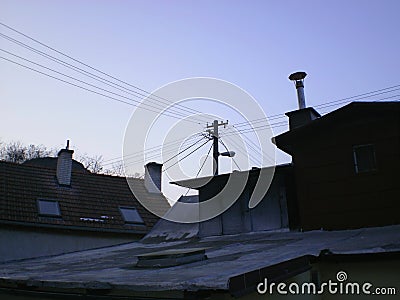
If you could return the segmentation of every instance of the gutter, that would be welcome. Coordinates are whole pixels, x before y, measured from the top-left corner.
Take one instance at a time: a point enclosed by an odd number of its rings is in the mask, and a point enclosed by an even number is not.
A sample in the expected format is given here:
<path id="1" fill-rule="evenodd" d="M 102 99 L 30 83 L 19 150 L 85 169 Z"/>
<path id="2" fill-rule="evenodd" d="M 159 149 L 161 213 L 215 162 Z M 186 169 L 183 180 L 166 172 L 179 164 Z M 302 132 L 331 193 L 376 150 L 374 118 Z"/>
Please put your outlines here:
<path id="1" fill-rule="evenodd" d="M 65 231 L 76 231 L 87 232 L 110 233 L 114 233 L 132 235 L 132 234 L 141 235 L 145 235 L 149 230 L 144 226 L 144 228 L 139 230 L 131 227 L 134 226 L 126 225 L 127 229 L 121 229 L 99 228 L 79 226 L 72 226 L 51 224 L 47 224 L 27 222 L 10 221 L 4 220 L 0 220 L 0 224 L 13 226 L 33 228 L 58 229 Z"/>

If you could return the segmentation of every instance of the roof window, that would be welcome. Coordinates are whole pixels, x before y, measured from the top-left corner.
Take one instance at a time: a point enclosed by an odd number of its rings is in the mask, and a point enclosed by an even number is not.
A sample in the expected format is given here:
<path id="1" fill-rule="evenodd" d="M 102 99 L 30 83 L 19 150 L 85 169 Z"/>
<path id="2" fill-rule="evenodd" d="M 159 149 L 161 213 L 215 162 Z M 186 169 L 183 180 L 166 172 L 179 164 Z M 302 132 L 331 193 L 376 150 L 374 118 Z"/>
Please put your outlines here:
<path id="1" fill-rule="evenodd" d="M 120 211 L 122 216 L 123 216 L 124 221 L 128 224 L 136 224 L 143 225 L 144 223 L 143 219 L 141 217 L 138 212 L 136 208 L 130 207 L 120 207 Z"/>
<path id="2" fill-rule="evenodd" d="M 38 199 L 37 201 L 38 209 L 39 214 L 43 216 L 59 217 L 61 216 L 61 212 L 60 210 L 58 201 Z"/>

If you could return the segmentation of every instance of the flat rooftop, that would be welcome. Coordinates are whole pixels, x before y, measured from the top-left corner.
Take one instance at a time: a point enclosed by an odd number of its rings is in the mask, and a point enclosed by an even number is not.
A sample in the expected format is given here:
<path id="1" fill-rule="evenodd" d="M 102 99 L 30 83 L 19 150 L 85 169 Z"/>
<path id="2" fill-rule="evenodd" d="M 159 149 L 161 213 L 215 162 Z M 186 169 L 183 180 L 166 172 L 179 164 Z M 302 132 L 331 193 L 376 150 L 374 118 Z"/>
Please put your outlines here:
<path id="1" fill-rule="evenodd" d="M 283 263 L 297 262 L 293 266 L 293 272 L 304 272 L 307 263 L 299 264 L 299 259 L 317 257 L 322 253 L 337 254 L 357 254 L 396 253 L 400 252 L 400 225 L 340 231 L 278 232 L 265 232 L 209 237 L 200 239 L 159 243 L 153 244 L 137 242 L 116 246 L 49 257 L 9 262 L 1 265 L 0 276 L 0 288 L 13 288 L 43 291 L 78 293 L 102 292 L 108 295 L 127 294 L 137 292 L 155 292 L 220 290 L 233 292 L 238 289 L 245 288 L 260 281 L 258 276 L 250 278 L 250 274 L 262 274 L 270 268 Z M 140 268 L 136 266 L 139 257 L 153 253 L 186 253 L 194 249 L 204 249 L 207 259 L 169 267 Z"/>

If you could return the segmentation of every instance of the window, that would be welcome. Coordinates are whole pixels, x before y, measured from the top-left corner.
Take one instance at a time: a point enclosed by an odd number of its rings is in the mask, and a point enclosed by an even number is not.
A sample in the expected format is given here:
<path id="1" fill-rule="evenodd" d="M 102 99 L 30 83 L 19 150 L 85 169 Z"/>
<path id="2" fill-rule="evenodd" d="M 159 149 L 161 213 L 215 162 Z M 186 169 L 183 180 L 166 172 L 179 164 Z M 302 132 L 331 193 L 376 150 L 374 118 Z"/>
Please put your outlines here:
<path id="1" fill-rule="evenodd" d="M 136 209 L 137 208 L 127 207 L 120 207 L 120 211 L 122 215 L 125 222 L 129 224 L 144 224 L 144 222 L 143 220 Z"/>
<path id="2" fill-rule="evenodd" d="M 356 173 L 360 173 L 365 172 L 376 170 L 376 161 L 375 154 L 374 145 L 370 144 L 368 145 L 362 145 L 354 146 L 353 148 L 353 152 L 355 168 Z"/>
<path id="3" fill-rule="evenodd" d="M 58 201 L 48 200 L 44 200 L 40 199 L 37 201 L 38 205 L 38 210 L 40 215 L 48 216 L 57 217 L 61 216 L 61 214 Z"/>

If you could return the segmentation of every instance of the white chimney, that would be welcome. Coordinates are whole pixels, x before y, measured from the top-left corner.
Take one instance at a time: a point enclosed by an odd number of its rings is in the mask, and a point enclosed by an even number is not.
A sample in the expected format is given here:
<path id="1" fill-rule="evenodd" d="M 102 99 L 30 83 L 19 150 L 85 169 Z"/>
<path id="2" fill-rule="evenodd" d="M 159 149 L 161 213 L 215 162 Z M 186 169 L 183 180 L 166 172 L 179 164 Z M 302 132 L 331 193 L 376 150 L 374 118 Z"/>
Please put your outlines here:
<path id="1" fill-rule="evenodd" d="M 162 164 L 161 164 L 154 162 L 150 162 L 145 165 L 145 170 L 144 183 L 146 188 L 149 193 L 161 193 L 161 176 Z"/>
<path id="2" fill-rule="evenodd" d="M 69 149 L 69 139 L 67 142 L 67 146 L 65 149 L 61 149 L 58 153 L 57 165 L 56 176 L 59 184 L 68 186 L 71 185 L 71 181 L 72 161 L 72 156 L 74 152 L 74 151 Z"/>

